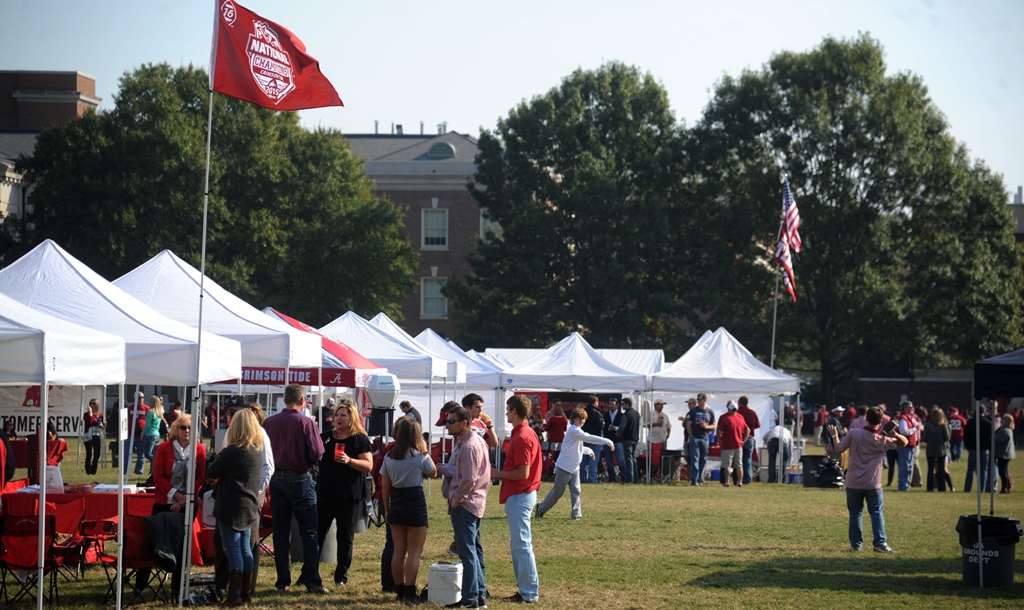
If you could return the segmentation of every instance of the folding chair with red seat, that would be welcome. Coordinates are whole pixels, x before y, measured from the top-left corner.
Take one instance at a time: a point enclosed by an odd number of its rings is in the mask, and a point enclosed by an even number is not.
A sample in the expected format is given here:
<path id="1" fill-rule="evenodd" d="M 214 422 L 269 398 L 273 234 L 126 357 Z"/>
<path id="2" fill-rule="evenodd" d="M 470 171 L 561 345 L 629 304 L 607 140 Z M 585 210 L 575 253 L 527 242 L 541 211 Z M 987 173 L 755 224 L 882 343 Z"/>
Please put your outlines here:
<path id="1" fill-rule="evenodd" d="M 77 580 L 78 576 L 84 572 L 84 562 L 85 540 L 82 534 L 86 507 L 86 498 L 76 498 L 67 502 L 54 502 L 52 512 L 55 519 L 54 553 L 61 557 L 61 565 L 58 572 L 66 581 Z"/>
<path id="2" fill-rule="evenodd" d="M 126 605 L 138 601 L 147 601 L 147 594 L 151 594 L 150 601 L 162 601 L 170 604 L 170 597 L 165 586 L 170 574 L 155 564 L 143 548 L 148 535 L 143 518 L 150 516 L 152 508 L 152 498 L 126 496 L 124 516 L 124 544 L 122 548 L 123 580 L 124 591 L 129 594 Z M 108 591 L 105 603 L 109 603 L 114 595 L 115 580 Z M 136 588 L 136 579 L 142 574 L 145 580 Z"/>
<path id="3" fill-rule="evenodd" d="M 0 537 L 0 591 L 5 603 L 13 603 L 27 597 L 34 598 L 38 583 L 38 567 L 40 563 L 39 546 L 39 516 L 21 516 L 5 515 L 0 518 L 3 533 Z M 58 582 L 56 577 L 61 558 L 53 552 L 53 539 L 55 524 L 54 515 L 46 515 L 43 545 L 43 574 L 45 590 L 43 595 L 46 602 L 59 604 Z M 13 586 L 15 592 L 12 598 L 10 590 Z M 11 583 L 7 584 L 9 574 Z"/>

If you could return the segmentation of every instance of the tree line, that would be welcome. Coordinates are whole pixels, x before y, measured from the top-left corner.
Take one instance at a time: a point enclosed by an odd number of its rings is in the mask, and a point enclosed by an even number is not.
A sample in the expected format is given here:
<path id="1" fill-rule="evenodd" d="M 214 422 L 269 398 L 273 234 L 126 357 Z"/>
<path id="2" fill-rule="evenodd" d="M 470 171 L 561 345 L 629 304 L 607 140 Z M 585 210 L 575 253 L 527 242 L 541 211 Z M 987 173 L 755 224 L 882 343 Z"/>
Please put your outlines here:
<path id="1" fill-rule="evenodd" d="M 795 256 L 797 303 L 779 297 L 776 365 L 820 376 L 823 400 L 842 398 L 844 385 L 866 373 L 903 372 L 907 366 L 960 366 L 1021 345 L 1024 277 L 1003 181 L 950 135 L 948 124 L 920 78 L 910 73 L 887 74 L 881 44 L 864 34 L 852 40 L 827 38 L 812 51 L 778 53 L 761 68 L 719 80 L 700 119 L 691 127 L 675 119 L 665 90 L 653 75 L 617 62 L 574 72 L 551 90 L 519 104 L 480 137 L 477 170 L 468 188 L 502 233 L 481 239 L 468 277 L 450 279 L 446 292 L 458 312 L 456 341 L 466 349 L 502 345 L 545 347 L 576 330 L 601 347 L 662 347 L 671 359 L 684 352 L 705 329 L 725 326 L 763 360 L 769 358 L 777 266 L 771 260 L 780 223 L 782 179 L 789 178 L 803 221 L 803 252 Z M 377 195 L 339 132 L 329 129 L 303 130 L 294 113 L 273 112 L 219 96 L 214 107 L 208 263 L 209 277 L 252 303 L 272 305 L 319 326 L 345 310 L 399 316 L 397 301 L 413 289 L 417 254 L 402 232 L 402 209 Z M 7 261 L 48 237 L 112 280 L 167 247 L 194 264 L 199 259 L 208 80 L 202 69 L 148 65 L 124 76 L 113 108 L 40 133 L 35 153 L 18 164 L 34 187 L 25 233 L 0 245 Z"/>

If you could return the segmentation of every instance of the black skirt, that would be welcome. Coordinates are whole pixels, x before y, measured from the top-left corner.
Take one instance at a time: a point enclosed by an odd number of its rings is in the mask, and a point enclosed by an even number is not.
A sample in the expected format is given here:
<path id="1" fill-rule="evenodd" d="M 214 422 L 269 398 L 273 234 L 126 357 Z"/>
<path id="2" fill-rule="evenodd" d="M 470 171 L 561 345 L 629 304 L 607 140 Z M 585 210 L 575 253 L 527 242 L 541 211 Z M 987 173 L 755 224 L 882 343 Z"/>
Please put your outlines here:
<path id="1" fill-rule="evenodd" d="M 390 505 L 388 511 L 388 523 L 392 525 L 400 525 L 410 527 L 428 527 L 427 506 L 422 486 L 405 488 L 392 488 Z"/>

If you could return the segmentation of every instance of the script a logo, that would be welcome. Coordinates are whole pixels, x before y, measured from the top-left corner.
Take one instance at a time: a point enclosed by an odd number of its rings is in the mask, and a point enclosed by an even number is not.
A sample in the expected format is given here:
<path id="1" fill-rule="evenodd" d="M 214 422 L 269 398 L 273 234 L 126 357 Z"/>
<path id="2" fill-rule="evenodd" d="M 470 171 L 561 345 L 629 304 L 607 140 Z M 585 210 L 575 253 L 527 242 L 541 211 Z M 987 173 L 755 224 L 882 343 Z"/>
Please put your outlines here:
<path id="1" fill-rule="evenodd" d="M 249 35 L 247 49 L 251 73 L 259 89 L 277 105 L 295 88 L 291 58 L 287 52 L 282 49 L 278 35 L 263 21 L 253 20 L 254 32 Z"/>

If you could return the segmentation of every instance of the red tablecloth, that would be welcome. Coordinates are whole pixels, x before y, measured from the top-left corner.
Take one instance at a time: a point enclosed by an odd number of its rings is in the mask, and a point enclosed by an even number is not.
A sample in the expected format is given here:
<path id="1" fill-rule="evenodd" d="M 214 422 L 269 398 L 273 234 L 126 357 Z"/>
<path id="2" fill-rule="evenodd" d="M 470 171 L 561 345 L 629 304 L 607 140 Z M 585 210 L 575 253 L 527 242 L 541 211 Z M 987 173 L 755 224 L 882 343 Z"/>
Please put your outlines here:
<path id="1" fill-rule="evenodd" d="M 66 502 L 82 497 L 86 499 L 86 510 L 85 517 L 87 521 L 116 520 L 118 515 L 117 504 L 118 495 L 114 493 L 68 493 L 62 494 L 48 493 L 46 497 L 48 504 Z M 39 497 L 36 493 L 21 492 L 2 494 L 3 511 L 13 514 L 32 514 L 36 509 Z M 203 559 L 210 560 L 214 557 L 212 528 L 195 531 L 193 547 L 193 553 L 202 548 L 202 559 L 194 556 L 192 564 L 203 565 Z M 153 503 L 154 494 L 126 494 L 125 497 L 148 498 L 148 507 Z"/>
<path id="2" fill-rule="evenodd" d="M 13 454 L 18 468 L 27 468 L 28 462 L 28 439 L 15 439 L 10 441 Z"/>

